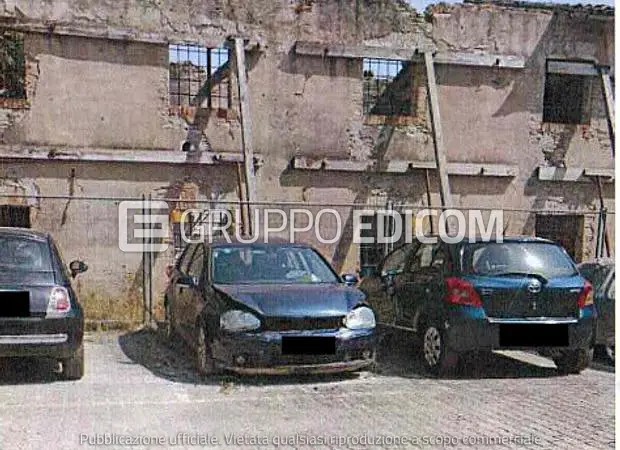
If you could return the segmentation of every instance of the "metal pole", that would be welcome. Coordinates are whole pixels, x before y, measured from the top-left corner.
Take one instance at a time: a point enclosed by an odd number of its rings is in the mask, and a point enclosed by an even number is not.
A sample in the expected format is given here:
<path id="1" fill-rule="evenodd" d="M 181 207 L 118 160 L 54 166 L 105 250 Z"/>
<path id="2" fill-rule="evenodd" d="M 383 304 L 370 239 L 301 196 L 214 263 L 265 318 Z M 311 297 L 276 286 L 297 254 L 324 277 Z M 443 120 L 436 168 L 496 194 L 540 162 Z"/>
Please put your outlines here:
<path id="1" fill-rule="evenodd" d="M 152 249 L 153 245 L 153 241 L 152 232 L 154 224 L 149 221 L 148 228 L 149 226 L 148 243 L 148 263 L 147 267 L 148 281 L 149 323 L 152 327 L 153 321 L 153 289 L 152 284 L 153 254 Z M 148 198 L 149 205 L 152 200 L 152 195 L 149 193 Z"/>
<path id="2" fill-rule="evenodd" d="M 145 324 L 147 323 L 147 303 L 146 278 L 147 256 L 146 251 L 146 247 L 143 243 L 142 252 L 142 300 L 143 304 L 142 311 L 142 323 Z M 143 193 L 141 197 L 142 205 L 142 210 L 141 212 L 143 216 L 146 214 L 145 201 L 145 196 Z"/>

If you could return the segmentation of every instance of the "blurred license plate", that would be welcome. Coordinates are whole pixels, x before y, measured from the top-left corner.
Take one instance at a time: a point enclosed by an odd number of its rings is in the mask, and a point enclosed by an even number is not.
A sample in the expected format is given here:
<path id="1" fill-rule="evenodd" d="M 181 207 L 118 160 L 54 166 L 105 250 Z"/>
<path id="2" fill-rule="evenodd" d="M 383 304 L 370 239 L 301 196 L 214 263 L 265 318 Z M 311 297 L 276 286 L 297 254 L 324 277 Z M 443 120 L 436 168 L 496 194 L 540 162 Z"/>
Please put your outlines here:
<path id="1" fill-rule="evenodd" d="M 30 317 L 30 306 L 29 291 L 0 291 L 0 317 L 5 318 L 17 318 Z"/>
<path id="2" fill-rule="evenodd" d="M 318 355 L 335 354 L 336 347 L 335 344 L 335 337 L 331 336 L 282 336 L 282 354 L 287 355 Z"/>
<path id="3" fill-rule="evenodd" d="M 568 324 L 500 324 L 500 347 L 568 347 L 569 341 Z"/>

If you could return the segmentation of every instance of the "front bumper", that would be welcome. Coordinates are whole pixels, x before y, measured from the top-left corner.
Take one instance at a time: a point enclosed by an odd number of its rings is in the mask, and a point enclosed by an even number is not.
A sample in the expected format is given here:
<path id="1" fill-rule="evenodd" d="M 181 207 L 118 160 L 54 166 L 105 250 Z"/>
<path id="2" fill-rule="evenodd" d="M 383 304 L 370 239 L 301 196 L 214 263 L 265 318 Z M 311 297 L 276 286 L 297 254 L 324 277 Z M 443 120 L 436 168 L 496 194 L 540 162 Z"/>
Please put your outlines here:
<path id="1" fill-rule="evenodd" d="M 323 330 L 301 331 L 242 333 L 230 333 L 222 334 L 213 344 L 213 355 L 218 364 L 223 368 L 236 373 L 260 375 L 333 373 L 359 370 L 374 364 L 376 340 L 374 330 L 355 330 L 341 329 L 339 330 Z M 312 337 L 333 338 L 335 342 L 335 352 L 327 354 L 284 354 L 282 350 L 282 338 L 287 336 L 294 337 Z"/>
<path id="2" fill-rule="evenodd" d="M 448 346 L 453 350 L 459 352 L 467 351 L 512 349 L 517 350 L 568 349 L 589 348 L 593 345 L 595 325 L 596 320 L 594 315 L 587 313 L 577 319 L 571 318 L 553 318 L 539 317 L 523 319 L 496 319 L 485 317 L 476 317 L 457 315 L 448 316 L 442 325 Z M 541 338 L 538 342 L 536 337 L 525 336 L 528 345 L 507 345 L 501 340 L 502 327 L 526 326 L 520 329 L 540 331 Z M 548 345 L 543 338 L 547 331 L 552 329 L 546 327 L 567 327 L 567 340 L 566 345 Z"/>
<path id="3" fill-rule="evenodd" d="M 45 357 L 61 359 L 71 357 L 82 343 L 83 337 L 83 316 L 80 312 L 68 317 L 51 319 L 41 318 L 7 319 L 0 319 L 0 357 Z"/>

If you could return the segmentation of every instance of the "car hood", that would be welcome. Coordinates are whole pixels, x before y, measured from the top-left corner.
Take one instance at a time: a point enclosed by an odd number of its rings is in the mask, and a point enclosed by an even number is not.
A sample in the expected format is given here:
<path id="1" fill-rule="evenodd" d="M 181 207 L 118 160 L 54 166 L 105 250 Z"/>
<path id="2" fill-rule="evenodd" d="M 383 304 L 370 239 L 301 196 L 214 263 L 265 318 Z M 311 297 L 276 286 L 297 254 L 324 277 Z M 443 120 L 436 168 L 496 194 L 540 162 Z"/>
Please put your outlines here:
<path id="1" fill-rule="evenodd" d="M 330 317 L 344 315 L 361 302 L 365 300 L 365 295 L 359 289 L 342 284 L 290 285 L 231 285 L 215 284 L 214 288 L 234 301 L 241 303 L 263 316 L 284 317 Z"/>

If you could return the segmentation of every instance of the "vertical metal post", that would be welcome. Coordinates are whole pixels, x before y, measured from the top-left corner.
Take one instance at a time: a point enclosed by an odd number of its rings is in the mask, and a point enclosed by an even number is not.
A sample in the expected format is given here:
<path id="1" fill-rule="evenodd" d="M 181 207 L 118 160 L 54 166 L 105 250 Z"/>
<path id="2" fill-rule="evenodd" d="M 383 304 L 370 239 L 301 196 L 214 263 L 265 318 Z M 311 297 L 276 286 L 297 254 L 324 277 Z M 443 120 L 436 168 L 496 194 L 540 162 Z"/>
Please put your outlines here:
<path id="1" fill-rule="evenodd" d="M 245 181 L 247 194 L 246 199 L 248 205 L 247 209 L 248 213 L 247 222 L 244 226 L 244 231 L 249 235 L 253 235 L 254 231 L 253 220 L 254 216 L 253 211 L 253 203 L 256 199 L 256 182 L 255 177 L 251 114 L 250 109 L 248 81 L 247 76 L 245 60 L 245 44 L 243 38 L 237 37 L 234 40 L 238 90 L 239 96 L 241 127 L 241 139 L 244 157 Z"/>
<path id="2" fill-rule="evenodd" d="M 148 262 L 147 266 L 148 288 L 148 303 L 149 323 L 152 327 L 153 321 L 153 291 L 152 280 L 153 258 L 153 254 L 152 250 L 153 246 L 153 234 L 152 232 L 154 224 L 149 221 L 148 225 L 149 229 L 148 238 Z M 148 196 L 148 202 L 150 206 L 152 200 L 152 196 L 150 193 Z M 149 208 L 149 214 L 154 213 Z"/>
<path id="3" fill-rule="evenodd" d="M 142 303 L 143 301 L 142 310 L 142 323 L 145 324 L 147 323 L 147 307 L 148 303 L 147 290 L 147 251 L 146 245 L 143 243 L 141 256 L 142 254 Z M 145 201 L 146 198 L 144 194 L 141 195 L 142 208 L 141 215 L 146 215 Z"/>
<path id="4" fill-rule="evenodd" d="M 596 184 L 600 207 L 599 210 L 597 232 L 596 247 L 595 256 L 598 258 L 602 257 L 604 249 L 605 243 L 606 208 L 605 207 L 603 194 L 601 181 L 598 175 L 594 180 Z"/>

